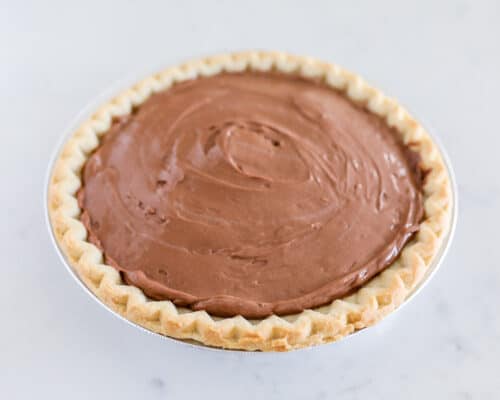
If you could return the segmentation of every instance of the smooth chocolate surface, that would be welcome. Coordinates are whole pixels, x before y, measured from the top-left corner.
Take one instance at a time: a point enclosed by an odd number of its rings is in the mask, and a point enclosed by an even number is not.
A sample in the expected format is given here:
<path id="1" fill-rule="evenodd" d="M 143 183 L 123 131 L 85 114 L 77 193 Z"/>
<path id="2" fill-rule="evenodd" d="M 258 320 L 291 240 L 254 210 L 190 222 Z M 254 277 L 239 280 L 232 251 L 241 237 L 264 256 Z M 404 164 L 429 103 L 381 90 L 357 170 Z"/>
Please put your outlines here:
<path id="1" fill-rule="evenodd" d="M 393 262 L 404 245 L 417 229 L 424 213 L 417 157 L 400 143 L 396 134 L 382 120 L 353 104 L 342 95 L 320 83 L 285 74 L 245 72 L 219 75 L 182 83 L 149 98 L 134 113 L 115 122 L 85 166 L 79 199 L 90 240 L 103 250 L 107 262 L 122 272 L 126 281 L 141 288 L 153 299 L 172 299 L 174 303 L 220 316 L 242 315 L 251 318 L 259 318 L 274 314 L 283 315 L 322 305 L 351 292 Z"/>

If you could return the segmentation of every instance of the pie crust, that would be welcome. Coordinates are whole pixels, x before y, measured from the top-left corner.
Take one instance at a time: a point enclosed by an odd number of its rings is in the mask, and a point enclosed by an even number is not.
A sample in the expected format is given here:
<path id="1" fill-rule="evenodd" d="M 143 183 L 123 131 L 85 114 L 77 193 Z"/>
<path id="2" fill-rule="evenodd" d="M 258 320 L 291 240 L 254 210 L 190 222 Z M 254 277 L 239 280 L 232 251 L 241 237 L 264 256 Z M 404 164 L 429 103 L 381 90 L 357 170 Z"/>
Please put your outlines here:
<path id="1" fill-rule="evenodd" d="M 363 81 L 360 77 L 337 66 L 307 57 L 301 57 L 278 52 L 251 51 L 204 58 L 167 69 L 143 80 L 102 106 L 74 132 L 64 145 L 55 162 L 50 179 L 48 194 L 48 209 L 54 235 L 67 260 L 92 292 L 109 307 L 127 319 L 149 330 L 178 339 L 192 339 L 205 345 L 231 349 L 274 351 L 284 351 L 338 340 L 358 330 L 372 325 L 397 308 L 422 280 L 451 226 L 452 195 L 450 179 L 438 147 L 418 122 L 400 105 Z M 139 106 L 153 93 L 165 90 L 178 82 L 225 72 L 238 72 L 246 69 L 258 71 L 274 70 L 322 79 L 325 83 L 373 113 L 381 117 L 400 134 L 403 142 L 421 156 L 421 168 L 426 172 L 423 187 L 423 195 L 425 214 L 418 233 L 403 249 L 399 258 L 381 273 L 350 295 L 325 306 L 282 317 L 274 315 L 261 320 L 249 320 L 240 316 L 229 318 L 214 317 L 203 311 L 194 311 L 176 306 L 170 301 L 154 301 L 147 298 L 139 288 L 124 283 L 116 269 L 103 263 L 103 253 L 87 240 L 87 231 L 79 219 L 80 213 L 76 195 L 81 185 L 80 173 L 88 157 L 99 145 L 100 138 L 109 130 L 113 119 L 130 113 L 134 107 Z"/>

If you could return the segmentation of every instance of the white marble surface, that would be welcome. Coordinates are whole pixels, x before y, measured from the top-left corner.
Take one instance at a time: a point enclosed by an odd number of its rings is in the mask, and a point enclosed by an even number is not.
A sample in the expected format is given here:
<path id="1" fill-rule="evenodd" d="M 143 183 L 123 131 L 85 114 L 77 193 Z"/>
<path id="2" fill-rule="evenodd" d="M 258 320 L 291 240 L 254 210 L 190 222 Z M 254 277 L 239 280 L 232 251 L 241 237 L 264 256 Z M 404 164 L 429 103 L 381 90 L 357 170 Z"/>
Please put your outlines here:
<path id="1" fill-rule="evenodd" d="M 0 199 L 1 245 L 0 397 L 7 399 L 174 398 L 295 399 L 433 399 L 496 399 L 500 397 L 500 274 L 498 258 L 498 225 L 500 218 L 499 150 L 500 146 L 500 7 L 498 1 L 338 2 L 297 1 L 193 2 L 182 1 L 153 3 L 145 1 L 19 2 L 0 0 L 0 102 L 2 153 L 0 160 L 1 194 Z M 111 316 L 76 285 L 59 261 L 47 235 L 42 208 L 43 179 L 48 160 L 62 130 L 86 103 L 119 78 L 192 57 L 221 51 L 248 48 L 281 49 L 331 60 L 358 72 L 417 112 L 448 149 L 459 181 L 460 215 L 455 241 L 441 271 L 414 301 L 379 327 L 341 343 L 287 354 L 244 354 L 198 350 L 161 339 L 138 330 Z"/>

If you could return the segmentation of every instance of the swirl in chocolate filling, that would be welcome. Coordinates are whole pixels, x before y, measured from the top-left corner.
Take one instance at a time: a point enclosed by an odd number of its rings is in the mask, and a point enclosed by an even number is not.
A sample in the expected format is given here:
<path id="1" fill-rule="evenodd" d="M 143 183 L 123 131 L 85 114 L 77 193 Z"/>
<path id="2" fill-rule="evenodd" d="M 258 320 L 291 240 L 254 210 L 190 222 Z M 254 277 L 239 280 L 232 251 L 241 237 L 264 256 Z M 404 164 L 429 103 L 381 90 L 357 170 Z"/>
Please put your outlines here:
<path id="1" fill-rule="evenodd" d="M 139 287 L 152 299 L 171 299 L 175 304 L 221 316 L 242 315 L 249 318 L 260 318 L 273 314 L 284 315 L 323 305 L 351 292 L 393 262 L 419 225 L 423 212 L 418 156 L 400 143 L 397 134 L 379 118 L 364 110 L 322 83 L 287 74 L 244 72 L 197 79 L 175 85 L 169 90 L 152 95 L 133 113 L 115 122 L 85 166 L 79 199 L 90 240 L 104 252 L 107 262 L 121 271 L 126 282 Z"/>

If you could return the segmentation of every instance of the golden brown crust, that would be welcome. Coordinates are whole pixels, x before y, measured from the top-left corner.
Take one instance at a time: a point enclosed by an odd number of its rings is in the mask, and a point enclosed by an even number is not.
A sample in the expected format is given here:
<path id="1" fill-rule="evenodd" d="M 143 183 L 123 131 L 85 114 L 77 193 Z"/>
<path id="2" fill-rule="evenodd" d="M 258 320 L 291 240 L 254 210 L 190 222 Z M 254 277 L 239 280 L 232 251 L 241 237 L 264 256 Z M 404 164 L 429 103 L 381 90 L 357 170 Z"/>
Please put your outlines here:
<path id="1" fill-rule="evenodd" d="M 206 345 L 232 349 L 282 351 L 335 341 L 355 331 L 373 324 L 398 307 L 423 278 L 451 225 L 452 195 L 449 175 L 438 148 L 425 131 L 399 104 L 368 85 L 359 77 L 335 65 L 279 52 L 245 52 L 205 58 L 167 69 L 140 82 L 103 106 L 75 132 L 65 144 L 55 163 L 49 185 L 48 208 L 54 234 L 67 259 L 96 296 L 112 309 L 131 321 L 160 334 L 182 339 L 193 339 Z M 87 231 L 79 219 L 80 211 L 75 195 L 81 185 L 80 172 L 88 156 L 99 144 L 99 138 L 110 128 L 112 118 L 130 113 L 133 107 L 142 104 L 152 93 L 167 89 L 177 82 L 226 71 L 240 71 L 245 69 L 265 71 L 271 69 L 324 79 L 327 84 L 344 93 L 347 97 L 383 118 L 400 133 L 404 143 L 420 154 L 423 168 L 429 171 L 423 185 L 425 217 L 414 240 L 405 246 L 399 259 L 375 278 L 351 295 L 328 305 L 286 317 L 272 316 L 262 320 L 248 320 L 242 317 L 216 318 L 203 311 L 193 311 L 177 307 L 171 301 L 153 301 L 145 297 L 140 289 L 123 283 L 118 272 L 113 267 L 103 264 L 102 252 L 86 241 Z"/>

